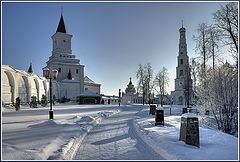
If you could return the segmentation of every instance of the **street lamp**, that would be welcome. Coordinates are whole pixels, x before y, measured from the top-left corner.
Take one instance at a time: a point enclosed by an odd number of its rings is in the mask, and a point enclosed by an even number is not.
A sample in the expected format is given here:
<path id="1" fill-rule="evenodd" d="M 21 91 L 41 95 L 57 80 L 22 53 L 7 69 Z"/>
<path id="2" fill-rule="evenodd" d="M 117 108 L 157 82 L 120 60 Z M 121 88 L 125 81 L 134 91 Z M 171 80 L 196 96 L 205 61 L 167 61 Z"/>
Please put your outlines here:
<path id="1" fill-rule="evenodd" d="M 119 98 L 118 103 L 119 101 L 119 107 L 120 105 L 120 101 L 121 93 L 121 89 L 119 89 Z"/>
<path id="2" fill-rule="evenodd" d="M 144 104 L 145 100 L 144 102 L 145 98 L 145 92 L 143 92 L 143 106 Z"/>
<path id="3" fill-rule="evenodd" d="M 49 119 L 52 120 L 53 120 L 53 115 L 52 100 L 52 79 L 56 79 L 58 74 L 58 71 L 55 69 L 50 72 L 51 71 L 47 68 L 44 68 L 43 70 L 43 74 L 45 78 L 50 79 L 49 85 L 50 89 L 50 104 Z"/>
<path id="4" fill-rule="evenodd" d="M 151 93 L 149 93 L 149 106 L 151 103 Z"/>

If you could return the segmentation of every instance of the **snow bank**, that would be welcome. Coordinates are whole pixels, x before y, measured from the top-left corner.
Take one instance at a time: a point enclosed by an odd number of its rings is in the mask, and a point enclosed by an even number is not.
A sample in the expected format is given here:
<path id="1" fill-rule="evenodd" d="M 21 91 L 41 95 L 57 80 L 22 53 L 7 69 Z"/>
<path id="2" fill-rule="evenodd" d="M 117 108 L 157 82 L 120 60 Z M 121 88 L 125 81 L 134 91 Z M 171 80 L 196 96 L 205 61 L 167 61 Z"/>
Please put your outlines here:
<path id="1" fill-rule="evenodd" d="M 8 132 L 6 133 L 11 135 L 11 140 L 10 142 L 6 136 L 2 144 L 3 149 L 2 158 L 4 160 L 71 160 L 86 134 L 99 122 L 103 119 L 109 116 L 119 112 L 120 111 L 116 109 L 111 111 L 100 111 L 93 113 L 90 115 L 76 115 L 72 117 L 68 118 L 51 120 L 43 120 L 32 122 L 32 124 L 28 125 L 26 129 L 18 132 L 14 130 L 14 133 Z M 28 148 L 28 150 L 25 149 Z"/>
<path id="2" fill-rule="evenodd" d="M 147 114 L 149 110 L 145 111 L 147 110 L 138 113 L 143 115 L 145 112 L 145 118 L 136 119 L 134 128 L 138 134 L 141 139 L 151 148 L 156 152 L 166 159 L 171 160 L 238 160 L 238 140 L 236 137 L 226 134 L 222 132 L 205 128 L 200 127 L 199 132 L 200 130 L 200 148 L 194 146 L 188 145 L 181 141 L 179 141 L 180 126 L 181 120 L 181 116 L 173 116 L 165 117 L 164 126 L 154 126 L 155 120 L 153 116 Z"/>

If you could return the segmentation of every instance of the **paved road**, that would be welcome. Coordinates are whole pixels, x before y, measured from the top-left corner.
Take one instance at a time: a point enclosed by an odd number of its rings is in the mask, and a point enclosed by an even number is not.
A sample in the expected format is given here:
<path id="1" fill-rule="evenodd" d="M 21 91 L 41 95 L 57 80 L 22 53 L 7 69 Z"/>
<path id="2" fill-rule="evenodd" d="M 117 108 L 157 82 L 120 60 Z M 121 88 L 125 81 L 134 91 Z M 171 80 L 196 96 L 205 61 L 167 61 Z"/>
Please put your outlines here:
<path id="1" fill-rule="evenodd" d="M 137 112 L 142 109 L 136 106 L 132 106 L 123 108 L 122 112 L 111 116 L 103 121 L 91 130 L 82 142 L 81 146 L 78 149 L 75 155 L 74 160 L 151 160 L 160 160 L 164 158 L 160 157 L 146 145 L 143 143 L 136 133 L 133 128 L 133 119 L 137 118 Z"/>

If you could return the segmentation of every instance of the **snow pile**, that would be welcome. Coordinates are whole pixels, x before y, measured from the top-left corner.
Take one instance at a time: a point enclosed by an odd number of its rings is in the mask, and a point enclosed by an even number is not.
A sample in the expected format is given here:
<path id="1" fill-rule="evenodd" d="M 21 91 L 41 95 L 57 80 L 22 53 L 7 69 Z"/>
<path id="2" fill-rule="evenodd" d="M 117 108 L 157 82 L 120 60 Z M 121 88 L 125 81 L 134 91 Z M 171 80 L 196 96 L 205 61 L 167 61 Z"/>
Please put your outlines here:
<path id="1" fill-rule="evenodd" d="M 2 158 L 4 160 L 66 160 L 71 160 L 75 153 L 75 152 L 79 147 L 83 139 L 90 130 L 99 122 L 103 119 L 120 111 L 114 110 L 112 111 L 101 111 L 95 112 L 90 115 L 76 115 L 72 117 L 68 118 L 59 119 L 51 120 L 42 120 L 34 122 L 28 125 L 26 129 L 19 131 L 18 130 L 16 134 L 15 128 L 13 133 L 9 132 L 9 141 L 7 136 L 2 145 L 3 149 Z"/>
<path id="2" fill-rule="evenodd" d="M 185 144 L 183 141 L 179 141 L 180 126 L 181 120 L 181 116 L 169 116 L 164 118 L 164 126 L 155 126 L 155 121 L 154 116 L 149 115 L 146 109 L 138 113 L 142 115 L 145 113 L 145 118 L 136 119 L 134 128 L 140 137 L 146 144 L 163 157 L 169 160 L 238 160 L 238 140 L 236 137 L 226 134 L 222 132 L 205 128 L 199 127 L 200 137 L 200 148 L 190 145 Z"/>

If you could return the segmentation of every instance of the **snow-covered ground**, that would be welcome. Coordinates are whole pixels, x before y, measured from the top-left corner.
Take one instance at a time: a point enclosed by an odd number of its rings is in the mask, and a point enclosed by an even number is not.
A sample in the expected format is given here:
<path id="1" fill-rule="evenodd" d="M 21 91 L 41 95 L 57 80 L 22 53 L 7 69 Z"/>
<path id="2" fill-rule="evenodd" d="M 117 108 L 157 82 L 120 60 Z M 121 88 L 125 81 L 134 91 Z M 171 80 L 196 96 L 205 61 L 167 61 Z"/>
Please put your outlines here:
<path id="1" fill-rule="evenodd" d="M 34 160 L 57 159 L 71 159 L 82 140 L 91 129 L 94 126 L 104 118 L 115 113 L 119 112 L 118 106 L 106 105 L 104 107 L 100 105 L 83 105 L 69 104 L 67 105 L 64 104 L 60 105 L 54 106 L 54 120 L 48 120 L 48 115 L 49 107 L 41 108 L 33 108 L 21 107 L 20 111 L 16 112 L 11 108 L 3 108 L 2 112 L 2 160 Z"/>
<path id="2" fill-rule="evenodd" d="M 10 108 L 2 108 L 2 160 L 43 160 L 50 159 L 59 160 L 64 159 L 69 160 L 77 158 L 76 154 L 78 153 L 83 139 L 89 139 L 84 142 L 91 141 L 89 133 L 94 128 L 100 128 L 103 132 L 109 123 L 108 128 L 113 127 L 117 130 L 110 135 L 107 135 L 108 131 L 99 134 L 105 137 L 99 137 L 95 136 L 100 142 L 95 142 L 95 144 L 109 144 L 114 142 L 114 146 L 120 151 L 121 147 L 131 149 L 136 146 L 141 148 L 140 153 L 143 152 L 157 154 L 162 158 L 169 160 L 238 160 L 238 138 L 213 129 L 205 128 L 200 126 L 200 148 L 193 146 L 187 145 L 183 142 L 179 140 L 179 132 L 182 107 L 172 106 L 171 116 L 169 109 L 166 107 L 164 126 L 155 126 L 154 116 L 149 115 L 149 107 L 140 105 L 121 105 L 120 107 L 117 105 L 79 105 L 71 104 L 60 104 L 54 106 L 54 120 L 48 120 L 48 115 L 49 107 L 43 108 L 35 108 L 21 107 L 21 110 L 17 112 Z M 125 159 L 131 159 L 135 156 L 131 154 L 117 155 Z M 114 121 L 115 117 L 118 119 L 127 119 L 126 124 L 120 121 L 120 125 L 115 126 L 119 121 Z M 130 131 L 131 135 L 123 135 Z M 98 157 L 98 159 L 104 159 L 104 157 Z M 108 122 L 103 122 L 109 118 Z M 149 155 L 148 159 L 152 158 Z M 129 146 L 122 146 L 129 144 Z M 136 153 L 140 151 L 133 151 Z M 110 155 L 112 151 L 107 154 Z"/>
<path id="3" fill-rule="evenodd" d="M 135 120 L 135 128 L 141 138 L 153 149 L 160 154 L 166 159 L 173 160 L 177 159 L 180 160 L 238 160 L 238 138 L 219 131 L 201 127 L 201 125 L 199 129 L 200 141 L 200 148 L 194 146 L 185 144 L 183 141 L 179 141 L 180 126 L 181 120 L 181 116 L 166 116 L 164 119 L 164 126 L 154 126 L 155 122 L 155 116 L 149 115 L 149 111 L 146 107 L 146 109 L 142 109 L 139 113 L 142 118 Z"/>

